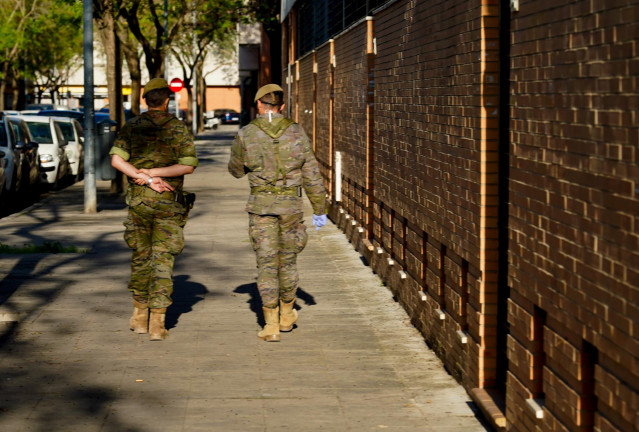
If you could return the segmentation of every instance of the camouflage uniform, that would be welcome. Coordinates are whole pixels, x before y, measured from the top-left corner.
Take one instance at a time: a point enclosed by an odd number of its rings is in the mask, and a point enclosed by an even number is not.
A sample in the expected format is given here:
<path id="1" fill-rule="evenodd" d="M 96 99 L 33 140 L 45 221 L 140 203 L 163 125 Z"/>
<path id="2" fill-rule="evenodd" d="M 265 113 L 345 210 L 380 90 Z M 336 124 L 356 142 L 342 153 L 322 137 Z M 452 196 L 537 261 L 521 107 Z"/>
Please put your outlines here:
<path id="1" fill-rule="evenodd" d="M 278 299 L 287 302 L 295 299 L 298 280 L 295 256 L 305 248 L 307 240 L 306 228 L 303 222 L 301 191 L 303 187 L 316 215 L 325 214 L 326 194 L 318 164 L 313 153 L 312 146 L 302 127 L 279 114 L 271 114 L 272 122 L 267 115 L 262 115 L 239 131 L 231 148 L 231 156 L 228 166 L 229 171 L 236 179 L 248 174 L 251 191 L 246 209 L 249 214 L 249 234 L 252 246 L 256 253 L 258 269 L 258 285 L 263 307 L 273 308 L 278 305 Z"/>
<path id="2" fill-rule="evenodd" d="M 128 288 L 133 294 L 134 300 L 141 304 L 147 304 L 149 308 L 164 308 L 170 305 L 173 288 L 172 275 L 175 256 L 182 252 L 184 245 L 183 228 L 187 219 L 188 209 L 174 200 L 177 193 L 182 193 L 184 177 L 162 178 L 174 188 L 175 192 L 158 193 L 145 186 L 139 186 L 130 180 L 126 199 L 129 206 L 128 217 L 124 223 L 125 229 L 124 237 L 127 244 L 133 251 L 131 267 L 131 277 Z M 197 167 L 198 162 L 192 136 L 184 124 L 171 114 L 161 111 L 154 110 L 146 112 L 130 121 L 123 127 L 110 151 L 111 155 L 118 155 L 139 169 L 164 167 L 179 164 Z"/>

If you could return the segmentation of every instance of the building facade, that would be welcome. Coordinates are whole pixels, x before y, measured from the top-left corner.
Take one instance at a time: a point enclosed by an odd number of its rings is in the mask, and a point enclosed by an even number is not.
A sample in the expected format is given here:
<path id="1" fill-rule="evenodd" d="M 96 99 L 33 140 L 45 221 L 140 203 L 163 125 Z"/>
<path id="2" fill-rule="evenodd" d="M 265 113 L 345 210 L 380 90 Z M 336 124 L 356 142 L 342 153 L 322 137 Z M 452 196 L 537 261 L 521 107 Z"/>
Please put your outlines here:
<path id="1" fill-rule="evenodd" d="M 331 216 L 403 305 L 414 323 L 451 372 L 465 387 L 496 428 L 519 431 L 639 431 L 639 254 L 638 123 L 639 93 L 639 1 L 572 0 L 568 2 L 476 0 L 368 0 L 282 1 L 283 47 L 282 77 L 290 116 L 301 124 L 311 137 L 332 201 Z"/>

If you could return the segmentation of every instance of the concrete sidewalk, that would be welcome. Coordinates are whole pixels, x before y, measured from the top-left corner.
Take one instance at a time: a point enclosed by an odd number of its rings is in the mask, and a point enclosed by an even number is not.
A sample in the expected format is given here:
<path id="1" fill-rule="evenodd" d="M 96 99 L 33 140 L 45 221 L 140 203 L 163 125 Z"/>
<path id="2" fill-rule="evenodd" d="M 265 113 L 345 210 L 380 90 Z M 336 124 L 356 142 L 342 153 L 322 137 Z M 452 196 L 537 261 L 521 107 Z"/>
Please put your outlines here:
<path id="1" fill-rule="evenodd" d="M 127 328 L 132 306 L 127 288 L 130 255 L 122 236 L 126 208 L 122 198 L 108 198 L 108 182 L 99 182 L 99 213 L 91 215 L 83 214 L 83 182 L 53 194 L 31 208 L 0 220 L 0 242 L 8 245 L 39 244 L 58 241 L 89 252 L 54 254 L 0 255 L 0 431 L 162 432 L 229 431 L 482 431 L 487 430 L 465 391 L 446 371 L 409 322 L 408 317 L 343 236 L 331 223 L 317 232 L 310 227 L 310 207 L 306 212 L 310 243 L 299 258 L 300 282 L 298 297 L 300 319 L 294 332 L 282 334 L 281 343 L 265 343 L 255 336 L 263 322 L 257 289 L 255 258 L 248 241 L 245 206 L 248 190 L 246 179 L 236 180 L 225 170 L 234 129 L 226 126 L 197 140 L 201 166 L 186 181 L 186 189 L 197 193 L 197 200 L 186 229 L 186 248 L 176 261 L 174 303 L 167 314 L 168 339 L 161 342 L 150 342 L 147 335 L 136 335 Z"/>

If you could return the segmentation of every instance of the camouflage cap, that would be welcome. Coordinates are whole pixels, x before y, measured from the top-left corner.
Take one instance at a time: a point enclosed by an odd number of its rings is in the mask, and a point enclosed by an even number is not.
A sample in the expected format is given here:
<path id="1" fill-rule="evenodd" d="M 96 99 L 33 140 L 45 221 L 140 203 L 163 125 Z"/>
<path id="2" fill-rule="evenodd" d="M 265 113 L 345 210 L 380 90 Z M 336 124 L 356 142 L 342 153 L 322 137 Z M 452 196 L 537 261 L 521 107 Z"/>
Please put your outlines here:
<path id="1" fill-rule="evenodd" d="M 275 102 L 273 96 L 268 96 L 272 93 L 277 92 L 285 92 L 279 85 L 275 84 L 268 84 L 261 87 L 257 92 L 254 101 L 256 102 L 261 99 L 264 98 L 263 102 L 267 103 L 271 103 Z"/>
<path id="2" fill-rule="evenodd" d="M 146 94 L 151 91 L 160 89 L 169 88 L 171 88 L 170 87 L 166 80 L 162 78 L 152 78 L 144 87 L 144 92 L 142 93 Z"/>

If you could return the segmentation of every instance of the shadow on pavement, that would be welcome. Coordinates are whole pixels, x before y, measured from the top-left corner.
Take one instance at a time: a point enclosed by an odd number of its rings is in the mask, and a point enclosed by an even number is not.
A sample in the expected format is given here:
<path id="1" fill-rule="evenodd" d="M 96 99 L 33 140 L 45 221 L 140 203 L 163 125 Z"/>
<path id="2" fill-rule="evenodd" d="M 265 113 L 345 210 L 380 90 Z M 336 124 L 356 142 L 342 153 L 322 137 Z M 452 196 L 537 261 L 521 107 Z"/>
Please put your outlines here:
<path id="1" fill-rule="evenodd" d="M 306 305 L 311 306 L 315 305 L 317 304 L 313 296 L 309 293 L 305 291 L 301 288 L 298 288 L 297 293 L 297 298 L 303 301 Z M 297 303 L 295 308 L 300 309 L 299 305 Z"/>
<path id="2" fill-rule="evenodd" d="M 191 312 L 194 305 L 204 299 L 203 295 L 209 292 L 205 286 L 199 283 L 189 281 L 190 276 L 186 275 L 174 276 L 174 290 L 172 295 L 173 303 L 167 310 L 165 326 L 168 329 L 176 327 L 180 317 L 183 314 Z"/>
<path id="3" fill-rule="evenodd" d="M 256 283 L 251 283 L 238 286 L 233 292 L 240 294 L 249 294 L 251 298 L 246 302 L 250 305 L 250 310 L 256 315 L 257 322 L 262 328 L 265 324 L 265 322 L 262 310 L 262 303 Z M 313 296 L 300 288 L 297 289 L 297 298 L 303 301 L 306 305 L 311 306 L 317 304 Z M 295 305 L 295 309 L 300 310 L 301 308 L 298 300 Z"/>
<path id="4" fill-rule="evenodd" d="M 262 304 L 261 300 L 257 286 L 257 283 L 251 283 L 238 286 L 233 292 L 240 294 L 248 294 L 251 296 L 247 302 L 250 306 L 250 310 L 256 315 L 257 322 L 260 327 L 264 327 L 265 322 L 262 310 Z"/>

